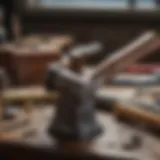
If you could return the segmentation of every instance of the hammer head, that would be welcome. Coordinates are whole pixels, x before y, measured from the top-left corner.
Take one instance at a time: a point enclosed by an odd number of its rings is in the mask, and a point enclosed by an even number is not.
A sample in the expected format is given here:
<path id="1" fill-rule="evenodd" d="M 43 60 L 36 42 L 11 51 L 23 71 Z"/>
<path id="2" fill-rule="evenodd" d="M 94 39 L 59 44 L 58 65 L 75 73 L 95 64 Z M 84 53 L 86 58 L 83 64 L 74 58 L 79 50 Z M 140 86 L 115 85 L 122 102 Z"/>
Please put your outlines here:
<path id="1" fill-rule="evenodd" d="M 87 45 L 83 45 L 77 46 L 71 50 L 70 56 L 73 58 L 78 59 L 84 58 L 85 59 L 87 58 L 95 55 L 103 49 L 101 48 L 103 48 L 101 43 L 97 42 L 92 42 L 94 43 L 91 43 Z"/>
<path id="2" fill-rule="evenodd" d="M 69 55 L 70 63 L 69 68 L 74 71 L 81 73 L 82 73 L 84 65 L 85 65 L 86 61 L 93 57 L 102 50 L 102 46 L 101 43 L 97 42 L 92 42 L 94 43 L 89 43 L 91 44 L 77 46 L 71 50 Z"/>

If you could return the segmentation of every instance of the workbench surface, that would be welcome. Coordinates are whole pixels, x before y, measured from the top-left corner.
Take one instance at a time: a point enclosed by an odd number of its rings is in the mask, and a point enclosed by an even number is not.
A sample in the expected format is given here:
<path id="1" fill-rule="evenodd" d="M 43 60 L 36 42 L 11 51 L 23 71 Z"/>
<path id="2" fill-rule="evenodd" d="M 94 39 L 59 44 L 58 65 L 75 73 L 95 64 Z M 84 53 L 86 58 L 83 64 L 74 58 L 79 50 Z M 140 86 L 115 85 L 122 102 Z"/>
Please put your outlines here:
<path id="1" fill-rule="evenodd" d="M 135 157 L 140 160 L 160 160 L 160 139 L 157 138 L 146 132 L 136 128 L 134 126 L 130 126 L 118 121 L 114 116 L 104 111 L 97 111 L 97 118 L 102 126 L 104 130 L 103 134 L 99 135 L 99 137 L 95 138 L 90 145 L 85 145 L 82 147 L 78 147 L 81 145 L 76 143 L 61 145 L 59 144 L 47 134 L 47 129 L 49 125 L 50 120 L 55 111 L 54 106 L 46 106 L 39 108 L 34 108 L 31 114 L 29 114 L 30 120 L 28 127 L 28 133 L 26 130 L 25 133 L 23 127 L 11 132 L 10 134 L 0 137 L 0 141 L 1 153 L 4 157 L 6 156 L 11 158 L 16 157 L 25 159 L 33 159 L 38 157 L 43 159 L 44 155 L 51 158 L 63 158 L 63 156 L 69 156 L 72 160 L 74 156 L 79 156 L 85 159 L 89 158 L 106 159 L 108 158 L 110 154 L 125 154 L 126 157 L 131 156 Z M 124 149 L 124 146 L 129 140 L 133 136 L 138 136 L 140 139 L 140 144 L 137 148 L 133 149 Z"/>

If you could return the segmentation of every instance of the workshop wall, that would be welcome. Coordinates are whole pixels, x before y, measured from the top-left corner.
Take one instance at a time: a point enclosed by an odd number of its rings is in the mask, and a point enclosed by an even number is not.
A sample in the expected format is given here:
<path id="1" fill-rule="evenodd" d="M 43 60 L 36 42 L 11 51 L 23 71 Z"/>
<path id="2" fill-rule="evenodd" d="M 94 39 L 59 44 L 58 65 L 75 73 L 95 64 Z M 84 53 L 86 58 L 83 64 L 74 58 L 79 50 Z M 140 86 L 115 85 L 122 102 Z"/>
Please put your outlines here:
<path id="1" fill-rule="evenodd" d="M 65 19 L 60 19 L 56 18 L 54 19 L 48 18 L 42 19 L 43 15 L 40 19 L 40 17 L 26 17 L 22 19 L 23 28 L 23 32 L 24 34 L 35 33 L 51 33 L 49 32 L 60 33 L 69 34 L 73 36 L 77 39 L 78 42 L 84 42 L 84 43 L 91 40 L 98 40 L 102 42 L 105 46 L 105 50 L 103 55 L 99 57 L 101 59 L 107 53 L 109 53 L 117 49 L 147 30 L 153 30 L 151 29 L 159 30 L 159 24 L 158 26 L 154 20 L 151 24 L 151 21 L 147 21 L 143 22 L 139 20 L 135 21 L 130 21 L 126 20 L 124 21 L 114 20 L 104 21 L 105 20 L 100 21 L 97 19 L 86 21 L 88 20 L 82 19 L 77 20 Z M 160 60 L 158 55 L 156 52 L 155 54 L 144 60 L 147 61 L 155 61 Z"/>

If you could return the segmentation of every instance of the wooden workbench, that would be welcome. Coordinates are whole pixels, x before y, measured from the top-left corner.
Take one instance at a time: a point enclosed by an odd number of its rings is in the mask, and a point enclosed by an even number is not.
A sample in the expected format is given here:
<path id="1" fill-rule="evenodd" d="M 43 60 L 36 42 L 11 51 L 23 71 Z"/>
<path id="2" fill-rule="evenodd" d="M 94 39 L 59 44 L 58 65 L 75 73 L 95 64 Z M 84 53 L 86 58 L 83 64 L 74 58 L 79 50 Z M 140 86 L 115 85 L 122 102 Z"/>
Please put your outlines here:
<path id="1" fill-rule="evenodd" d="M 14 131 L 7 136 L 1 137 L 0 142 L 1 157 L 5 157 L 9 159 L 45 159 L 62 159 L 66 158 L 73 159 L 108 159 L 110 154 L 118 154 L 120 151 L 120 154 L 126 154 L 126 157 L 132 156 L 138 159 L 143 160 L 159 160 L 160 148 L 160 139 L 157 138 L 145 132 L 135 128 L 132 126 L 126 125 L 116 120 L 116 118 L 104 111 L 97 111 L 97 118 L 99 122 L 102 125 L 104 133 L 95 138 L 91 144 L 83 145 L 78 144 L 73 142 L 72 144 L 58 144 L 55 139 L 51 139 L 47 132 L 47 130 L 52 114 L 54 114 L 55 110 L 53 106 L 44 107 L 38 109 L 34 108 L 30 117 L 30 123 L 28 126 L 28 133 L 27 133 L 25 125 L 25 133 L 23 128 Z M 126 143 L 131 135 L 138 135 L 141 140 L 140 146 L 135 149 L 128 150 L 123 148 L 125 142 Z M 32 134 L 29 133 L 30 131 Z"/>
<path id="2" fill-rule="evenodd" d="M 0 155 L 9 159 L 44 159 L 45 156 L 47 159 L 51 159 L 55 158 L 62 159 L 65 157 L 72 159 L 79 157 L 79 159 L 87 159 L 91 158 L 96 159 L 106 159 L 111 154 L 119 154 L 116 152 L 121 152 L 122 155 L 125 151 L 126 156 L 132 156 L 137 157 L 141 160 L 159 160 L 160 152 L 160 139 L 145 131 L 140 128 L 128 125 L 118 121 L 113 115 L 106 112 L 105 110 L 101 111 L 97 111 L 97 118 L 104 130 L 103 134 L 96 138 L 90 145 L 79 147 L 81 145 L 75 143 L 67 145 L 65 148 L 64 145 L 57 144 L 57 142 L 48 135 L 47 131 L 52 113 L 54 114 L 55 110 L 54 106 L 48 105 L 39 107 L 34 105 L 31 112 L 28 114 L 29 124 L 23 126 L 5 134 L 0 134 Z M 115 97 L 118 99 L 129 99 L 134 97 L 136 92 L 135 88 L 131 87 L 119 87 L 107 86 L 100 89 L 97 93 L 102 96 Z M 38 98 L 43 97 L 47 94 L 43 88 L 39 87 L 30 87 L 30 88 L 6 90 L 4 94 L 4 98 L 14 102 L 16 99 L 15 95 L 19 95 L 22 99 L 27 96 L 31 94 Z M 130 150 L 126 150 L 122 148 L 124 144 L 131 135 L 138 135 L 142 141 L 140 146 L 136 149 Z M 160 86 L 151 87 L 152 90 L 160 90 Z M 46 98 L 52 98 L 56 95 L 50 95 L 48 94 Z"/>

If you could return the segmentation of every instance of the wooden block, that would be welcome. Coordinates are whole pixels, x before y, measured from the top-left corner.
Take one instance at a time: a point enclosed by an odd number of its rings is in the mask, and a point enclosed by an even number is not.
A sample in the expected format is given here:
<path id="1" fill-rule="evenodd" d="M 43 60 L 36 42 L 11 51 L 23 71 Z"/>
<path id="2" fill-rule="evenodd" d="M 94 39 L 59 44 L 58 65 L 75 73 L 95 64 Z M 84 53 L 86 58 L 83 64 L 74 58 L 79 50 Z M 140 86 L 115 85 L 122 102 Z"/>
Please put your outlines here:
<path id="1" fill-rule="evenodd" d="M 151 107 L 149 111 L 146 107 L 146 110 L 143 106 L 136 104 L 132 103 L 132 101 L 128 102 L 118 102 L 115 107 L 115 114 L 119 117 L 125 118 L 136 121 L 136 122 L 145 124 L 150 127 L 159 129 L 160 131 L 160 109 L 158 113 L 158 110 L 157 112 L 153 111 L 153 107 L 152 109 Z"/>
<path id="2" fill-rule="evenodd" d="M 31 86 L 33 87 L 22 88 L 10 89 L 4 91 L 6 92 L 4 92 L 2 97 L 3 101 L 8 103 L 21 102 L 26 103 L 24 102 L 31 101 L 52 101 L 56 98 L 58 94 L 55 92 L 51 92 L 51 93 L 46 91 L 44 88 L 40 87 L 35 87 Z"/>

